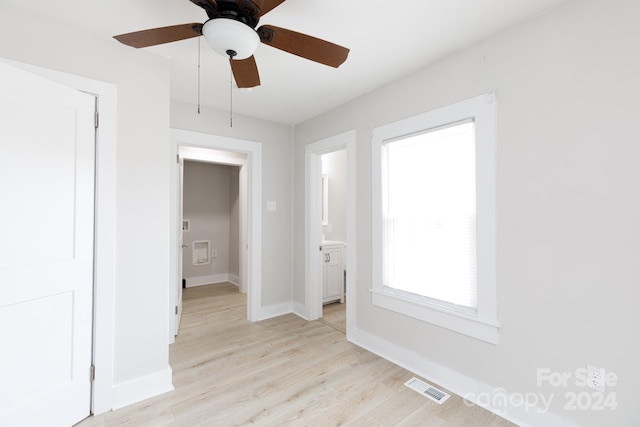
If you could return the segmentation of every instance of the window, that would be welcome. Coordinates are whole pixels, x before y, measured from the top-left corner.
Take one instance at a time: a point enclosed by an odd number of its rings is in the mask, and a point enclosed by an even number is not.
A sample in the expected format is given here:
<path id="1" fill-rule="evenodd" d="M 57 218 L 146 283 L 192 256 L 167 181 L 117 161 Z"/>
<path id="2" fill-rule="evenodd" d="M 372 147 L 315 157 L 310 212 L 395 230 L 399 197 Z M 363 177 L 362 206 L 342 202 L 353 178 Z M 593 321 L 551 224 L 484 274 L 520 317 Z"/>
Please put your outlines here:
<path id="1" fill-rule="evenodd" d="M 476 228 L 475 183 L 475 127 L 473 122 L 468 122 L 409 136 L 382 145 L 383 255 L 383 286 L 408 293 L 408 297 L 425 297 L 456 310 L 460 307 L 471 313 L 477 309 L 475 232 Z"/>
<path id="2" fill-rule="evenodd" d="M 498 341 L 498 325 L 496 312 L 494 211 L 495 197 L 495 102 L 493 93 L 464 101 L 421 115 L 375 129 L 373 139 L 373 215 L 374 267 L 373 304 L 493 343 Z"/>

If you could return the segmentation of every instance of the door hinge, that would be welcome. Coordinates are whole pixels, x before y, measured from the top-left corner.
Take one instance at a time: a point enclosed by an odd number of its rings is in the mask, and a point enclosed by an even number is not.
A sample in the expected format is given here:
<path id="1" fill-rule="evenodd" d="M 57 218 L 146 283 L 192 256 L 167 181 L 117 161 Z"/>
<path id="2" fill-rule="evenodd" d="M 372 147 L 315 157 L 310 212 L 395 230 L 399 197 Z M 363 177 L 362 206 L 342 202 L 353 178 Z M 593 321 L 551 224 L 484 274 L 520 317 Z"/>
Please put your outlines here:
<path id="1" fill-rule="evenodd" d="M 175 315 L 178 315 L 178 307 L 176 304 L 175 309 Z"/>
<path id="2" fill-rule="evenodd" d="M 94 116 L 94 126 L 96 129 L 99 128 L 99 112 L 97 111 L 95 111 Z"/>
<path id="3" fill-rule="evenodd" d="M 176 160 L 179 165 L 180 162 L 180 158 L 178 153 L 176 156 Z"/>
<path id="4" fill-rule="evenodd" d="M 90 368 L 90 380 L 91 382 L 95 381 L 95 365 L 92 364 Z"/>

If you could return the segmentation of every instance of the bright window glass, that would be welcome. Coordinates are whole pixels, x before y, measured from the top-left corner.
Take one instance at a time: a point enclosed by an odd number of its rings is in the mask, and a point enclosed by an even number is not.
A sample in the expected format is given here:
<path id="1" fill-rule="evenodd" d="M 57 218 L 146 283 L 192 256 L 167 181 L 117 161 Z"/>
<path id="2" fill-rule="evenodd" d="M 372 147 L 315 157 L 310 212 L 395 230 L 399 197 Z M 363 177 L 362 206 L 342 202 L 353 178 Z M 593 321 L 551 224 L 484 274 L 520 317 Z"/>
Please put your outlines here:
<path id="1" fill-rule="evenodd" d="M 387 143 L 383 147 L 383 285 L 419 298 L 423 297 L 475 311 L 477 303 L 476 266 L 476 210 L 475 127 L 473 122 L 465 122 L 414 135 Z"/>
<path id="2" fill-rule="evenodd" d="M 496 249 L 495 237 L 497 108 L 495 93 L 489 93 L 464 100 L 375 128 L 372 133 L 372 305 L 494 344 L 498 344 L 500 323 L 497 318 Z"/>

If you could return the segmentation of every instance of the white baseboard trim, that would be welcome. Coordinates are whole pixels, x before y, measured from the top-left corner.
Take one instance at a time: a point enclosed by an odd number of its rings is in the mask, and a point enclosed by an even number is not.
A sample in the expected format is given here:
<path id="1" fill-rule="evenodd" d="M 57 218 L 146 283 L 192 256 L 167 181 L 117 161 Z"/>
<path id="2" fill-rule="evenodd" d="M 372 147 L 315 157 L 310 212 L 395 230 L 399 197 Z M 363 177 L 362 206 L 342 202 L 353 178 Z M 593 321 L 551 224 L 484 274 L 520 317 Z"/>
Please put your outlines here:
<path id="1" fill-rule="evenodd" d="M 306 306 L 303 304 L 298 303 L 294 301 L 293 303 L 293 307 L 292 309 L 293 313 L 305 320 L 309 321 L 310 319 L 307 312 Z"/>
<path id="2" fill-rule="evenodd" d="M 240 287 L 240 280 L 239 276 L 229 273 L 228 276 L 228 281 L 238 287 Z"/>
<path id="3" fill-rule="evenodd" d="M 285 302 L 287 303 L 276 304 L 264 307 L 262 307 L 259 316 L 258 321 L 265 320 L 283 315 L 288 314 L 293 312 L 292 307 L 292 302 Z"/>
<path id="4" fill-rule="evenodd" d="M 113 390 L 112 410 L 115 410 L 167 392 L 174 390 L 172 383 L 172 369 L 168 366 L 165 370 L 145 376 L 114 385 Z"/>
<path id="5" fill-rule="evenodd" d="M 204 276 L 185 278 L 185 285 L 187 288 L 206 285 L 219 283 L 230 282 L 230 274 L 226 273 Z"/>
<path id="6" fill-rule="evenodd" d="M 441 386 L 475 404 L 484 408 L 513 423 L 522 427 L 533 426 L 578 427 L 555 413 L 545 412 L 541 409 L 528 407 L 523 404 L 519 405 L 519 396 L 508 394 L 505 389 L 492 387 L 477 381 L 447 367 L 434 362 L 415 353 L 401 348 L 389 342 L 358 328 L 354 328 L 347 338 L 351 342 L 420 376 Z M 495 402 L 506 405 L 498 407 L 490 405 Z M 505 398 L 495 399 L 496 393 Z"/>

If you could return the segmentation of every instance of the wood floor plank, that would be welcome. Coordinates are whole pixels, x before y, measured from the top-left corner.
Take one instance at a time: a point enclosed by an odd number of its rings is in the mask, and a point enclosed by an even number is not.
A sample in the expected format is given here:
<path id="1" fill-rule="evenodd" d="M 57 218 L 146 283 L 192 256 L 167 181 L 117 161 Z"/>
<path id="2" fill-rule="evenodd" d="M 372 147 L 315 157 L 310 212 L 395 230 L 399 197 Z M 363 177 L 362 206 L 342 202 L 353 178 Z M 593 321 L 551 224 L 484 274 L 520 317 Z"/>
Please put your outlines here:
<path id="1" fill-rule="evenodd" d="M 319 321 L 338 330 L 346 334 L 346 303 L 335 302 L 323 306 L 323 310 L 322 317 Z"/>
<path id="2" fill-rule="evenodd" d="M 352 348 L 346 353 L 333 359 L 324 358 L 322 362 L 305 371 L 296 379 L 292 378 L 286 383 L 287 387 L 281 389 L 280 393 L 267 400 L 262 407 L 262 413 L 258 416 L 254 416 L 250 421 L 259 421 L 267 425 L 289 425 L 290 419 L 303 418 L 300 414 L 308 414 L 310 409 L 320 401 L 332 400 L 336 394 L 336 390 L 353 384 L 353 375 L 366 370 L 381 359 L 368 357 L 371 354 L 350 344 L 346 343 Z M 295 397 L 295 405 L 292 405 L 292 397 Z"/>
<path id="3" fill-rule="evenodd" d="M 436 415 L 431 411 L 429 407 L 422 406 L 403 419 L 394 424 L 394 427 L 413 427 L 417 426 L 432 427 L 439 427 L 444 426 L 446 421 Z"/>
<path id="4" fill-rule="evenodd" d="M 246 320 L 246 296 L 230 283 L 184 289 L 183 298 L 183 316 L 180 332 L 170 350 L 170 361 L 173 371 L 174 391 L 116 411 L 90 418 L 80 423 L 79 427 L 141 426 L 217 427 L 254 425 L 267 427 L 280 426 L 362 426 L 371 427 L 406 426 L 467 426 L 508 427 L 512 424 L 478 407 L 471 407 L 455 394 L 443 405 L 439 405 L 405 387 L 405 383 L 413 374 L 347 341 L 343 332 L 345 303 L 325 306 L 325 317 L 320 321 L 310 322 L 291 314 L 255 323 Z"/>
<path id="5" fill-rule="evenodd" d="M 425 398 L 411 390 L 407 389 L 395 393 L 388 399 L 374 407 L 360 417 L 355 420 L 352 424 L 366 426 L 374 425 L 387 426 L 394 426 L 411 416 L 411 414 L 426 405 Z"/>

